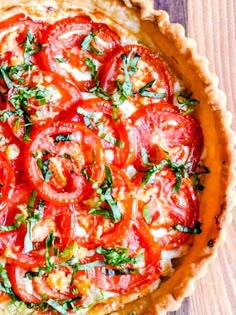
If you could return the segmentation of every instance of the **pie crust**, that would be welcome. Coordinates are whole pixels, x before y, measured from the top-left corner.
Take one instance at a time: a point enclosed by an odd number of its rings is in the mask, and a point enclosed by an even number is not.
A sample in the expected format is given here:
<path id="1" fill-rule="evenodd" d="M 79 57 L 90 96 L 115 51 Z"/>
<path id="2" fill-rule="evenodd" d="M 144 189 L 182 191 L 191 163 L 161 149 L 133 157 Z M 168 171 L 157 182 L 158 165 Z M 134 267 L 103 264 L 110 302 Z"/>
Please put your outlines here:
<path id="1" fill-rule="evenodd" d="M 200 210 L 202 225 L 202 233 L 194 239 L 194 242 L 188 253 L 182 260 L 169 279 L 163 280 L 158 288 L 152 292 L 141 291 L 140 293 L 112 298 L 103 303 L 98 304 L 90 310 L 87 314 L 104 314 L 108 313 L 126 315 L 133 311 L 135 315 L 142 314 L 164 314 L 168 311 L 173 311 L 180 307 L 182 300 L 193 292 L 195 280 L 201 277 L 204 273 L 208 264 L 216 254 L 218 246 L 224 241 L 225 227 L 231 220 L 231 215 L 230 211 L 234 204 L 233 192 L 235 188 L 235 180 L 234 176 L 235 162 L 233 154 L 233 148 L 236 142 L 236 138 L 230 127 L 233 116 L 226 110 L 226 95 L 218 89 L 218 78 L 209 71 L 207 59 L 198 55 L 195 41 L 185 37 L 184 28 L 178 24 L 170 24 L 167 12 L 153 10 L 154 4 L 152 0 L 124 0 L 124 2 L 117 0 L 82 0 L 52 1 L 40 0 L 34 1 L 2 0 L 1 19 L 4 19 L 22 10 L 26 12 L 31 16 L 45 20 L 53 21 L 66 15 L 73 14 L 74 8 L 82 8 L 89 12 L 94 12 L 98 16 L 103 16 L 103 22 L 117 21 L 116 26 L 126 29 L 128 34 L 134 35 L 140 42 L 154 51 L 158 51 L 160 55 L 189 90 L 193 91 L 194 97 L 201 101 L 195 112 L 201 124 L 205 141 L 205 151 L 204 164 L 210 167 L 211 172 L 204 180 L 205 190 L 201 193 L 200 204 Z"/>

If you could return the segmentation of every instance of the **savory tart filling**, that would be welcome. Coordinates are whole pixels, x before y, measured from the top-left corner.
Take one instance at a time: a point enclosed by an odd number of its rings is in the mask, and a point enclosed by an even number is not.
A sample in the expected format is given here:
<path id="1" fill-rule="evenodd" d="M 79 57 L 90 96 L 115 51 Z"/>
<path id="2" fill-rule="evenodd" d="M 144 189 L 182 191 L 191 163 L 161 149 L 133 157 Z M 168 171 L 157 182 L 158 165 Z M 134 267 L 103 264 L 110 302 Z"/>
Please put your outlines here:
<path id="1" fill-rule="evenodd" d="M 7 300 L 9 312 L 20 311 L 37 313 L 86 314 L 94 304 L 103 302 L 113 296 L 138 293 L 142 290 L 156 288 L 164 277 L 169 277 L 174 269 L 173 260 L 186 254 L 193 235 L 201 233 L 198 199 L 199 192 L 204 188 L 200 181 L 200 176 L 210 171 L 200 161 L 203 150 L 203 136 L 201 127 L 193 112 L 198 103 L 157 53 L 152 52 L 112 24 L 99 22 L 99 14 L 92 15 L 79 11 L 71 17 L 65 17 L 49 23 L 20 13 L 0 22 L 0 89 L 1 93 L 0 128 L 1 174 L 0 181 L 0 300 Z"/>

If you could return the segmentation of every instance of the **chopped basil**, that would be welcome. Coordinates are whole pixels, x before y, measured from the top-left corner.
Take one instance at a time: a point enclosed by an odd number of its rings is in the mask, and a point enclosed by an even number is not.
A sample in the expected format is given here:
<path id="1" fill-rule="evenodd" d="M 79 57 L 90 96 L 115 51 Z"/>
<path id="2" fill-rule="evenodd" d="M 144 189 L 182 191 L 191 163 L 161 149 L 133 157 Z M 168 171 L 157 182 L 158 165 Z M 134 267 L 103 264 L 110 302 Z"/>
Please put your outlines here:
<path id="1" fill-rule="evenodd" d="M 94 267 L 99 267 L 104 266 L 104 262 L 100 260 L 96 260 L 96 261 L 90 263 L 82 264 L 83 265 L 79 264 L 77 265 L 76 269 L 77 271 L 82 270 L 90 270 L 96 268 Z"/>
<path id="2" fill-rule="evenodd" d="M 81 43 L 81 46 L 82 50 L 88 51 L 94 53 L 96 55 L 103 55 L 103 52 L 98 50 L 93 46 L 91 44 L 92 42 L 96 43 L 96 34 L 92 33 L 94 32 L 92 30 L 83 40 Z"/>
<path id="3" fill-rule="evenodd" d="M 176 181 L 173 190 L 176 194 L 179 190 L 182 180 L 183 177 L 189 177 L 189 168 L 191 165 L 191 163 L 183 164 L 178 164 L 174 163 L 169 159 L 164 159 L 158 164 L 153 164 L 149 163 L 148 165 L 151 165 L 151 167 L 145 170 L 141 170 L 138 172 L 142 172 L 147 174 L 142 178 L 141 185 L 141 187 L 149 183 L 153 183 L 154 182 L 156 173 L 162 171 L 165 166 L 166 166 L 171 169 L 175 173 Z M 146 162 L 147 162 L 148 155 L 147 157 L 145 153 L 144 157 Z"/>
<path id="4" fill-rule="evenodd" d="M 24 60 L 26 64 L 31 64 L 30 58 L 32 54 L 36 54 L 37 53 L 43 49 L 43 45 L 37 42 L 36 41 L 33 35 L 29 29 L 27 32 L 27 33 L 26 37 L 22 43 L 20 45 L 25 47 L 24 56 Z"/>
<path id="5" fill-rule="evenodd" d="M 105 133 L 105 126 L 98 118 L 96 114 L 97 113 L 90 113 L 90 112 L 85 110 L 82 108 L 78 107 L 77 112 L 80 114 L 84 115 L 84 123 L 89 129 L 94 130 L 94 124 L 98 129 L 98 136 L 103 139 L 112 144 L 115 146 L 122 148 L 124 146 L 124 142 L 118 139 L 117 139 L 110 134 Z"/>
<path id="6" fill-rule="evenodd" d="M 15 115 L 24 119 L 24 135 L 23 140 L 25 141 L 29 140 L 29 134 L 31 129 L 32 121 L 30 115 L 28 111 L 28 101 L 30 98 L 34 98 L 38 101 L 40 106 L 45 104 L 47 103 L 47 99 L 49 95 L 47 90 L 44 88 L 40 86 L 36 86 L 34 87 L 18 87 L 16 90 L 15 94 L 11 97 L 10 98 L 10 103 L 13 105 L 14 109 L 13 111 L 9 111 L 1 113 L 3 116 L 2 120 L 6 119 L 8 115 L 9 116 Z"/>
<path id="7" fill-rule="evenodd" d="M 93 80 L 94 78 L 95 82 L 97 79 L 97 68 L 95 64 L 91 58 L 87 57 L 86 57 L 85 61 L 86 65 L 90 68 L 91 75 Z"/>
<path id="8" fill-rule="evenodd" d="M 138 269 L 128 268 L 114 269 L 110 269 L 103 267 L 102 269 L 102 273 L 108 276 L 109 277 L 111 277 L 119 275 L 135 274 L 139 273 L 139 270 Z"/>
<path id="9" fill-rule="evenodd" d="M 0 231 L 4 232 L 8 231 L 12 231 L 18 229 L 21 225 L 21 224 L 25 222 L 25 218 L 23 214 L 17 214 L 14 219 L 15 221 L 15 223 L 11 225 L 6 225 L 0 226 Z"/>
<path id="10" fill-rule="evenodd" d="M 150 215 L 148 206 L 144 206 L 143 211 L 143 216 L 147 224 L 150 224 L 152 221 L 152 219 Z"/>
<path id="11" fill-rule="evenodd" d="M 131 56 L 132 50 L 128 57 L 129 70 L 129 74 L 132 75 L 133 75 L 138 71 L 138 67 L 137 66 L 138 62 L 141 57 L 138 53 L 135 53 L 134 57 L 131 60 Z"/>
<path id="12" fill-rule="evenodd" d="M 51 258 L 50 251 L 51 247 L 53 247 L 55 239 L 55 237 L 54 233 L 50 233 L 47 238 L 46 241 L 46 265 L 45 270 L 49 272 L 54 268 L 54 264 L 51 262 Z"/>
<path id="13" fill-rule="evenodd" d="M 144 86 L 140 89 L 139 89 L 138 93 L 142 96 L 144 96 L 158 99 L 162 99 L 166 97 L 167 96 L 166 93 L 158 93 L 150 91 L 147 89 L 151 88 L 156 81 L 157 80 L 152 80 L 154 81 L 151 81 Z"/>
<path id="14" fill-rule="evenodd" d="M 184 113 L 185 115 L 190 113 L 194 111 L 193 107 L 199 104 L 200 102 L 198 100 L 194 99 L 191 98 L 192 94 L 193 93 L 190 93 L 182 92 L 178 94 L 177 97 L 178 106 L 180 110 L 184 110 Z"/>
<path id="15" fill-rule="evenodd" d="M 74 140 L 74 138 L 73 134 L 60 134 L 56 136 L 54 140 L 54 143 L 65 142 Z"/>
<path id="16" fill-rule="evenodd" d="M 29 251 L 33 250 L 32 236 L 32 230 L 35 225 L 36 225 L 37 221 L 41 219 L 43 214 L 42 211 L 41 205 L 38 205 L 38 210 L 35 206 L 35 205 L 37 194 L 35 190 L 32 190 L 27 206 L 28 217 L 27 218 L 25 221 L 27 225 L 27 232 L 24 239 L 24 253 L 31 252 Z"/>
<path id="17" fill-rule="evenodd" d="M 63 57 L 55 57 L 55 60 L 59 63 L 66 63 L 68 59 Z"/>
<path id="18" fill-rule="evenodd" d="M 202 191 L 204 190 L 204 186 L 202 185 L 200 180 L 199 175 L 205 174 L 209 174 L 210 172 L 210 170 L 204 165 L 198 165 L 197 170 L 196 172 L 191 172 L 194 188 L 194 189 L 198 191 Z"/>
<path id="19" fill-rule="evenodd" d="M 122 215 L 123 216 L 118 207 L 118 205 L 111 193 L 113 188 L 113 182 L 110 168 L 107 166 L 105 166 L 106 177 L 100 186 L 98 187 L 97 183 L 93 183 L 93 187 L 97 192 L 100 196 L 100 200 L 99 200 L 94 208 L 89 211 L 99 210 L 103 210 L 105 208 L 101 205 L 105 202 L 106 205 L 109 206 L 111 212 L 112 220 L 114 223 L 118 223 L 122 219 Z M 100 214 L 103 215 L 102 211 Z"/>
<path id="20" fill-rule="evenodd" d="M 96 248 L 96 252 L 99 254 L 103 255 L 104 259 L 104 263 L 107 265 L 114 266 L 120 266 L 128 263 L 131 264 L 135 264 L 142 260 L 144 256 L 140 255 L 135 257 L 132 257 L 128 256 L 128 250 L 129 249 L 120 247 L 114 248 L 106 248 L 101 246 Z"/>
<path id="21" fill-rule="evenodd" d="M 170 161 L 166 159 L 164 159 L 158 164 L 153 164 L 149 169 L 140 171 L 141 172 L 145 172 L 146 174 L 142 179 L 141 185 L 142 187 L 147 184 L 149 183 L 153 183 L 154 182 L 156 173 L 160 172 L 166 165 L 169 165 Z"/>
<path id="22" fill-rule="evenodd" d="M 42 173 L 42 175 L 44 179 L 45 182 L 48 182 L 53 174 L 54 173 L 50 170 L 49 169 L 50 160 L 44 160 L 44 161 L 40 158 L 37 159 L 37 164 Z"/>
<path id="23" fill-rule="evenodd" d="M 107 219 L 111 219 L 111 220 L 113 219 L 113 215 L 111 211 L 109 209 L 103 208 L 102 209 L 101 205 L 99 209 L 91 209 L 89 212 L 89 214 L 101 215 L 105 217 Z"/>
<path id="24" fill-rule="evenodd" d="M 4 80 L 6 84 L 8 89 L 12 88 L 13 86 L 15 87 L 16 85 L 9 77 L 7 73 L 7 67 L 6 65 L 2 65 L 0 68 L 1 75 Z"/>
<path id="25" fill-rule="evenodd" d="M 41 270 L 37 272 L 32 271 L 28 271 L 24 274 L 24 278 L 31 279 L 35 278 L 33 277 L 38 277 L 42 275 L 43 272 Z"/>
<path id="26" fill-rule="evenodd" d="M 201 224 L 198 220 L 197 223 L 196 221 L 193 228 L 192 228 L 178 224 L 174 225 L 173 228 L 175 230 L 177 230 L 181 232 L 192 234 L 200 234 L 202 232 L 201 228 Z"/>
<path id="27" fill-rule="evenodd" d="M 87 57 L 86 56 L 85 62 L 86 64 L 90 69 L 91 74 L 92 78 L 95 82 L 95 86 L 90 89 L 89 91 L 98 97 L 102 98 L 106 100 L 112 99 L 111 98 L 111 96 L 104 91 L 100 86 L 100 82 L 97 77 L 97 68 L 95 64 L 91 58 Z"/>

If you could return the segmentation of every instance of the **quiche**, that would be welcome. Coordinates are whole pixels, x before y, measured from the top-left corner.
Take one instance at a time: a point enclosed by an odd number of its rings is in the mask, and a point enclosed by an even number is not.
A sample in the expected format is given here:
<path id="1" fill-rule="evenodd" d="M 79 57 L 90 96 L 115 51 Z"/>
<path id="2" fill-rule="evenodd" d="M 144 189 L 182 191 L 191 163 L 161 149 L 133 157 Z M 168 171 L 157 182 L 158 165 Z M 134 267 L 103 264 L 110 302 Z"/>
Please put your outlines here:
<path id="1" fill-rule="evenodd" d="M 232 193 L 234 188 L 232 149 L 236 138 L 230 129 L 231 115 L 226 109 L 225 95 L 217 87 L 217 78 L 209 72 L 207 60 L 197 54 L 195 42 L 185 36 L 182 26 L 170 23 L 166 12 L 153 10 L 153 1 L 84 0 L 50 1 L 9 1 L 1 10 L 0 33 L 0 286 L 0 314 L 115 314 L 134 315 L 163 314 L 179 307 L 183 298 L 191 293 L 196 279 L 200 277 L 213 256 L 224 235 L 223 227 L 230 221 L 230 210 L 233 205 Z"/>

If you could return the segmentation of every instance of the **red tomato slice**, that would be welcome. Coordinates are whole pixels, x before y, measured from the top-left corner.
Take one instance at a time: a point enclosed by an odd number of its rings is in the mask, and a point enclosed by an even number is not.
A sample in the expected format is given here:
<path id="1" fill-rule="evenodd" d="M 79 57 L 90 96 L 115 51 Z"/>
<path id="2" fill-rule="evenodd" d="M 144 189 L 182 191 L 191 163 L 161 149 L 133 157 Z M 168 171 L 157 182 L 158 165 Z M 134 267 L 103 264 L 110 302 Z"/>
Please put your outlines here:
<path id="1" fill-rule="evenodd" d="M 93 58 L 97 59 L 101 62 L 105 60 L 112 49 L 114 49 L 119 43 L 119 36 L 107 26 L 103 24 L 92 23 L 92 20 L 87 16 L 81 16 L 83 15 L 70 18 L 66 18 L 57 22 L 50 28 L 47 39 L 49 46 L 45 48 L 45 55 L 43 52 L 43 60 L 44 58 L 46 68 L 61 74 L 67 78 L 75 82 L 83 90 L 87 90 L 93 86 L 94 84 L 93 80 L 90 74 L 90 69 L 86 63 L 86 58 Z"/>
<path id="2" fill-rule="evenodd" d="M 124 172 L 113 166 L 110 168 L 112 179 L 112 189 L 110 193 L 117 205 L 117 210 L 120 216 L 117 221 L 113 218 L 107 218 L 103 213 L 105 211 L 112 213 L 111 207 L 108 202 L 103 202 L 97 207 L 97 203 L 101 196 L 95 191 L 90 197 L 85 199 L 74 209 L 74 213 L 71 217 L 71 240 L 76 240 L 80 245 L 92 248 L 99 245 L 108 245 L 112 246 L 116 244 L 116 242 L 126 237 L 130 227 L 132 215 L 136 210 L 136 205 L 132 196 L 132 186 L 128 178 Z M 96 214 L 88 214 L 91 209 L 97 209 Z M 77 221 L 75 218 L 77 215 Z"/>
<path id="3" fill-rule="evenodd" d="M 90 175 L 93 180 L 99 182 L 103 179 L 104 170 L 103 165 L 103 153 L 101 149 L 101 144 L 98 138 L 89 129 L 78 123 L 57 122 L 51 126 L 37 131 L 32 136 L 32 140 L 27 146 L 25 154 L 25 170 L 29 181 L 35 188 L 38 193 L 39 197 L 56 205 L 63 205 L 76 203 L 81 200 L 88 191 L 88 186 L 91 186 L 83 175 L 83 169 L 87 168 Z"/>
<path id="4" fill-rule="evenodd" d="M 191 228 L 193 227 L 198 218 L 198 203 L 191 180 L 187 178 L 182 179 L 178 192 L 174 192 L 174 188 L 176 184 L 176 178 L 174 172 L 171 170 L 165 169 L 155 175 L 155 179 L 153 183 L 148 183 L 142 187 L 141 182 L 144 175 L 139 175 L 134 181 L 136 188 L 136 195 L 138 199 L 139 215 L 138 221 L 141 230 L 145 226 L 149 228 L 153 236 L 153 240 L 161 245 L 162 248 L 167 249 L 177 248 L 185 242 L 189 238 L 189 234 L 172 229 L 177 224 Z"/>
<path id="5" fill-rule="evenodd" d="M 0 152 L 2 152 L 7 160 L 9 161 L 12 167 L 15 172 L 15 175 L 16 183 L 22 182 L 24 180 L 24 176 L 22 176 L 23 168 L 22 156 L 23 154 L 23 146 L 21 142 L 13 135 L 7 123 L 8 122 L 4 123 L 0 123 L 0 140 L 1 138 Z M 13 172 L 9 171 L 9 175 Z"/>
<path id="6" fill-rule="evenodd" d="M 171 103 L 173 99 L 172 84 L 167 70 L 162 62 L 146 48 L 140 45 L 128 45 L 118 49 L 112 54 L 112 58 L 106 63 L 101 74 L 101 87 L 109 94 L 120 93 L 117 81 L 122 85 L 123 93 L 121 94 L 126 94 L 127 100 L 132 103 L 134 107 L 138 108 L 139 106 L 158 102 L 163 99 Z M 127 112 L 122 114 L 127 117 Z M 149 87 L 145 88 L 148 83 Z M 154 93 L 160 94 L 159 96 L 155 94 Z"/>
<path id="7" fill-rule="evenodd" d="M 100 137 L 102 145 L 104 152 L 105 163 L 110 164 L 121 167 L 125 167 L 134 160 L 134 155 L 132 151 L 132 145 L 129 139 L 127 131 L 124 124 L 120 121 L 116 122 L 112 117 L 112 111 L 110 102 L 99 98 L 90 98 L 92 99 L 83 100 L 78 103 L 70 113 L 67 119 L 85 124 L 89 129 L 93 130 L 94 133 Z"/>
<path id="8" fill-rule="evenodd" d="M 23 14 L 18 14 L 6 20 L 0 22 L 0 41 L 1 39 L 0 56 L 1 54 L 0 62 L 3 63 L 3 62 L 9 66 L 22 65 L 25 63 L 40 64 L 40 60 L 38 58 L 38 52 L 43 49 L 43 34 L 47 32 L 48 23 L 42 22 L 36 22 L 31 19 Z M 25 51 L 29 51 L 28 52 L 26 57 Z"/>
<path id="9" fill-rule="evenodd" d="M 20 298 L 23 302 L 36 303 L 40 303 L 41 301 L 41 296 L 37 295 L 34 291 L 32 285 L 32 281 L 29 280 L 24 277 L 26 273 L 28 270 L 21 267 L 16 266 L 13 264 L 7 264 L 5 268 L 7 269 L 9 279 L 13 288 L 13 290 Z"/>
<path id="10" fill-rule="evenodd" d="M 149 229 L 144 228 L 142 231 L 142 228 L 138 229 L 134 226 L 129 229 L 128 238 L 124 239 L 121 247 L 129 249 L 128 253 L 129 257 L 136 257 L 141 254 L 143 255 L 143 261 L 136 266 L 131 264 L 126 264 L 119 267 L 113 266 L 98 267 L 88 271 L 89 276 L 101 290 L 114 292 L 120 294 L 126 294 L 135 292 L 138 287 L 138 290 L 145 288 L 159 278 L 161 269 L 159 263 L 161 251 L 159 245 L 154 243 L 150 235 Z M 132 269 L 135 271 L 126 273 L 128 274 L 114 275 L 106 274 L 104 269 L 116 271 L 128 269 Z"/>
<path id="11" fill-rule="evenodd" d="M 5 207 L 9 198 L 10 198 L 10 193 L 12 192 L 15 182 L 15 178 L 13 170 L 9 162 L 4 156 L 1 152 L 0 154 L 0 222 L 2 221 L 1 214 L 2 211 Z"/>
<path id="12" fill-rule="evenodd" d="M 203 147 L 203 137 L 200 125 L 194 117 L 189 115 L 183 115 L 174 110 L 171 106 L 164 104 L 164 108 L 161 104 L 152 104 L 142 108 L 132 115 L 131 119 L 131 123 L 133 127 L 138 134 L 138 139 L 139 143 L 138 148 L 138 161 L 137 166 L 143 166 L 142 156 L 141 151 L 144 147 L 151 162 L 158 164 L 164 157 L 169 158 L 173 163 L 182 164 L 192 163 L 190 164 L 189 169 L 194 171 L 199 162 Z"/>
<path id="13" fill-rule="evenodd" d="M 72 83 L 68 82 L 61 76 L 52 72 L 38 71 L 34 71 L 29 74 L 24 75 L 24 85 L 19 85 L 21 86 L 11 88 L 8 93 L 7 111 L 9 110 L 14 114 L 7 119 L 8 123 L 16 137 L 17 137 L 21 140 L 28 140 L 29 136 L 27 130 L 28 127 L 30 131 L 35 125 L 37 125 L 52 121 L 62 112 L 67 110 L 80 98 L 80 94 L 77 88 Z M 21 114 L 18 114 L 19 110 Z"/>

